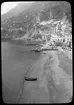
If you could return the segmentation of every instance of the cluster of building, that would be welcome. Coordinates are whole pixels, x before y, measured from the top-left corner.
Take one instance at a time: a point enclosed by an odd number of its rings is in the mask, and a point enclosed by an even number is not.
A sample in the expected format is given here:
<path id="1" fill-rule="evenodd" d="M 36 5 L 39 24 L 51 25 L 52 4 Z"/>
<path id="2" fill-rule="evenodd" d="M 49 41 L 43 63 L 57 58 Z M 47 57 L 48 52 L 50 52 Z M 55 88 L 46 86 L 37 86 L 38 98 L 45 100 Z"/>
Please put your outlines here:
<path id="1" fill-rule="evenodd" d="M 51 13 L 50 14 L 50 19 L 47 21 L 40 21 L 39 15 L 38 14 L 35 18 L 35 20 L 36 24 L 35 22 L 29 31 L 27 28 L 27 31 L 25 35 L 20 38 L 19 36 L 19 39 L 29 39 L 33 41 L 35 39 L 32 38 L 36 37 L 35 41 L 36 40 L 38 41 L 45 40 L 45 43 L 54 44 L 57 42 L 62 42 L 66 44 L 67 44 L 71 43 L 71 47 L 72 47 L 72 26 L 70 25 L 72 25 L 67 19 L 65 15 L 64 15 L 62 19 L 53 19 L 53 17 Z M 20 28 L 19 28 L 21 31 L 25 29 L 21 27 L 21 25 L 20 23 Z M 15 26 L 15 22 L 13 22 L 14 27 Z M 10 31 L 14 30 L 14 29 L 11 29 L 12 30 L 8 30 Z M 38 35 L 40 37 L 37 38 Z M 24 24 L 25 23 L 22 24 L 23 26 Z M 6 22 L 8 22 L 7 20 Z M 15 28 L 15 30 L 17 29 Z"/>
<path id="2" fill-rule="evenodd" d="M 72 45 L 72 27 L 70 22 L 69 24 L 69 22 L 66 18 L 66 16 L 64 16 L 63 19 L 59 20 L 61 19 L 57 20 L 55 19 L 51 19 L 48 21 L 44 21 L 40 22 L 39 20 L 39 24 L 40 28 L 39 27 L 38 32 L 41 36 L 42 34 L 42 39 L 47 41 L 45 42 L 47 43 L 62 42 L 67 44 L 71 43 L 71 47 Z"/>

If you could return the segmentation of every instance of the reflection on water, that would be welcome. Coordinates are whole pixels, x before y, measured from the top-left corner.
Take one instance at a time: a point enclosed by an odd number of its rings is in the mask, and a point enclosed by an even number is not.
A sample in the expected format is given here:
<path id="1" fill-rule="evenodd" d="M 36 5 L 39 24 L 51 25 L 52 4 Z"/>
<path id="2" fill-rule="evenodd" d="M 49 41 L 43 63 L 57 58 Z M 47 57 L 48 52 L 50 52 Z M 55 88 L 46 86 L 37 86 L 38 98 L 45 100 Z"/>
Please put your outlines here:
<path id="1" fill-rule="evenodd" d="M 35 53 L 30 51 L 30 49 L 34 48 L 36 46 L 27 46 L 29 47 L 22 45 L 11 44 L 7 42 L 2 42 L 1 47 L 2 51 L 1 49 L 2 63 L 2 87 L 3 97 L 3 101 L 6 103 L 15 103 L 18 95 L 19 95 L 20 87 L 21 89 L 21 84 L 20 84 L 24 75 L 26 71 L 26 66 L 30 66 L 28 65 L 35 63 L 36 59 L 37 61 L 40 55 L 40 53 Z"/>

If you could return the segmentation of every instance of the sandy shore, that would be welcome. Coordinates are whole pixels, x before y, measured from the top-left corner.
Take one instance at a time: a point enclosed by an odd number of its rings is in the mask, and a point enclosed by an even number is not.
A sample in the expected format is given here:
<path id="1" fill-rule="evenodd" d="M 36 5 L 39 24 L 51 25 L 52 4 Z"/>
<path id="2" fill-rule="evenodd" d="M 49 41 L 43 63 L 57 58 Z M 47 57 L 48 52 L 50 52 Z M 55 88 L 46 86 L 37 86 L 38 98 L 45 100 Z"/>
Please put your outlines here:
<path id="1" fill-rule="evenodd" d="M 73 86 L 72 81 L 72 74 L 67 73 L 66 70 L 62 69 L 64 68 L 59 66 L 60 64 L 61 59 L 57 57 L 59 56 L 58 55 L 57 51 L 47 51 L 46 54 L 41 54 L 40 59 L 37 61 L 35 63 L 30 69 L 30 71 L 27 75 L 27 77 L 37 77 L 37 81 L 28 81 L 24 82 L 24 86 L 23 91 L 21 97 L 18 102 L 21 103 L 66 103 L 71 102 L 72 96 L 72 84 Z M 73 63 L 70 60 L 71 64 Z M 69 71 L 72 71 L 72 69 L 70 68 L 71 70 Z M 64 63 L 66 64 L 65 60 Z"/>
<path id="2" fill-rule="evenodd" d="M 58 47 L 59 51 L 64 53 L 65 55 L 66 56 L 70 59 L 72 60 L 72 49 L 71 51 L 64 49 L 64 50 L 60 47 Z"/>

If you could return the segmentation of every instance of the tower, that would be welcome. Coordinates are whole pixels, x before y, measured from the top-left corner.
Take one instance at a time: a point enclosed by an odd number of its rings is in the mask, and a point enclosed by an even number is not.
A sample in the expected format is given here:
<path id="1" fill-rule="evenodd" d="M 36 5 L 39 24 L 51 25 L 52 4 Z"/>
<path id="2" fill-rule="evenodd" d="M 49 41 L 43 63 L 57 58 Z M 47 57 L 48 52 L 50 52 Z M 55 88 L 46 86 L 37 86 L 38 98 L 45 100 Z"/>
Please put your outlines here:
<path id="1" fill-rule="evenodd" d="M 67 16 L 66 16 L 64 11 L 63 18 L 64 23 L 65 22 L 67 18 Z"/>
<path id="2" fill-rule="evenodd" d="M 36 23 L 40 23 L 40 13 L 37 13 L 36 19 Z"/>
<path id="3" fill-rule="evenodd" d="M 50 7 L 50 15 L 49 19 L 53 19 L 52 11 Z"/>

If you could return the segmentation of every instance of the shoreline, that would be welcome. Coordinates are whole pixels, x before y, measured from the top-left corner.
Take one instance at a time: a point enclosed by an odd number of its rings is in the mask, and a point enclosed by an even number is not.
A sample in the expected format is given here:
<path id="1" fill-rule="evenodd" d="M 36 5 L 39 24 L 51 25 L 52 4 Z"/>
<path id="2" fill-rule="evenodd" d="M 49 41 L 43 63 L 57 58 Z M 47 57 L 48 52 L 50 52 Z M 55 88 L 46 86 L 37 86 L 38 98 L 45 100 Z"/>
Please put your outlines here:
<path id="1" fill-rule="evenodd" d="M 65 102 L 70 102 L 70 97 L 72 97 L 72 83 L 69 77 L 69 75 L 67 75 L 63 69 L 59 67 L 59 63 L 60 63 L 58 59 L 58 56 L 55 50 L 54 52 L 52 51 L 47 51 L 46 54 L 43 54 L 42 52 L 41 57 L 35 64 L 31 69 L 31 71 L 30 71 L 28 76 L 33 77 L 37 77 L 38 81 L 34 82 L 26 82 L 26 84 L 24 84 L 24 90 L 23 94 L 22 95 L 23 98 L 25 98 L 27 99 L 23 101 L 25 101 L 24 104 L 25 102 L 30 103 L 39 103 L 37 102 L 42 103 L 56 103 L 54 102 L 60 103 L 58 102 L 62 103 L 61 102 L 67 103 Z M 29 96 L 26 96 L 25 95 L 24 91 L 25 92 L 29 92 L 28 93 L 27 95 Z M 41 94 L 45 94 L 46 97 L 45 97 Z M 44 91 L 40 92 L 38 91 L 42 90 Z M 66 94 L 70 95 L 71 96 L 67 96 Z M 67 80 L 68 82 L 68 83 L 66 82 Z M 35 91 L 34 93 L 32 92 Z M 20 101 L 22 104 L 21 100 Z M 59 90 L 60 88 L 60 92 Z"/>

